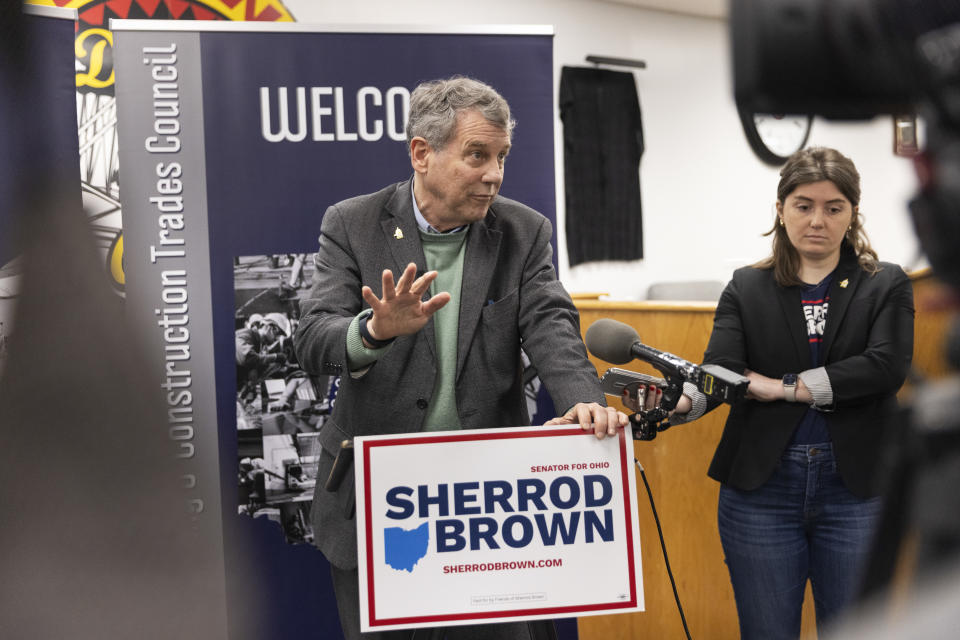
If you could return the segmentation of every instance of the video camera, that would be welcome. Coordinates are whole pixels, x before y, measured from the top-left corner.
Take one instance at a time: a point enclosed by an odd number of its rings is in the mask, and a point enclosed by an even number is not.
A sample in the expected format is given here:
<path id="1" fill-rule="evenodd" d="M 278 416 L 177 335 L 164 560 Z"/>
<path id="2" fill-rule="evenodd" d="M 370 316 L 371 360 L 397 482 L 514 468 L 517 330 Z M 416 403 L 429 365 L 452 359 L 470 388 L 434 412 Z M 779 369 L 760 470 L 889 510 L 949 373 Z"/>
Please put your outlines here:
<path id="1" fill-rule="evenodd" d="M 585 343 L 590 353 L 601 359 L 614 364 L 624 364 L 634 359 L 639 359 L 649 363 L 664 375 L 663 380 L 621 369 L 610 369 L 601 378 L 601 384 L 606 394 L 620 396 L 624 388 L 634 393 L 642 385 L 652 384 L 664 389 L 660 405 L 648 411 L 641 406 L 631 419 L 636 428 L 634 438 L 642 440 L 653 440 L 657 433 L 669 428 L 669 412 L 676 407 L 682 393 L 684 382 L 692 384 L 701 392 L 717 401 L 733 404 L 743 400 L 750 381 L 745 377 L 718 365 L 705 365 L 699 366 L 667 352 L 661 351 L 640 342 L 638 333 L 630 326 L 614 320 L 603 318 L 593 323 L 586 332 Z"/>
<path id="2" fill-rule="evenodd" d="M 926 148 L 914 159 L 921 190 L 909 205 L 918 240 L 939 278 L 960 290 L 960 262 L 955 248 L 960 240 L 960 87 L 960 3 L 907 0 L 732 0 L 730 14 L 735 99 L 740 112 L 817 115 L 830 119 L 861 120 L 884 114 L 899 115 L 919 112 L 927 126 Z"/>

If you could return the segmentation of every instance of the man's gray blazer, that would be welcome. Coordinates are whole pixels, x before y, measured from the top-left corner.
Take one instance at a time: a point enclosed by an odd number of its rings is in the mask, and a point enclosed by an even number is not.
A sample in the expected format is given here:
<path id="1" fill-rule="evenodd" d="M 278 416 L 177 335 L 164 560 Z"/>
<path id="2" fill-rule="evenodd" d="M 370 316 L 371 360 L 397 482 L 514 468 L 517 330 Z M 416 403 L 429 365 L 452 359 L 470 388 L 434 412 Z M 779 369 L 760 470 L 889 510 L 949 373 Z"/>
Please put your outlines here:
<path id="1" fill-rule="evenodd" d="M 379 298 L 383 269 L 391 269 L 397 277 L 413 261 L 421 274 L 427 268 L 411 201 L 410 179 L 372 194 L 351 198 L 328 208 L 322 221 L 315 279 L 309 297 L 302 301 L 302 317 L 295 337 L 296 353 L 302 369 L 315 374 L 343 375 L 333 412 L 320 431 L 321 452 L 311 518 L 317 545 L 333 565 L 347 570 L 357 566 L 355 521 L 346 517 L 354 498 L 353 468 L 335 494 L 322 487 L 342 441 L 358 435 L 420 432 L 435 384 L 435 333 L 432 319 L 419 333 L 401 337 L 359 378 L 350 377 L 346 360 L 346 332 L 352 320 L 366 305 L 361 296 L 361 285 L 369 285 Z M 605 403 L 595 369 L 589 361 L 579 332 L 579 314 L 557 278 L 552 262 L 551 225 L 544 216 L 520 203 L 498 196 L 483 220 L 470 225 L 466 242 L 458 332 L 456 395 L 459 418 L 463 429 L 529 425 L 521 381 L 521 345 L 553 399 L 558 416 L 579 401 Z"/>

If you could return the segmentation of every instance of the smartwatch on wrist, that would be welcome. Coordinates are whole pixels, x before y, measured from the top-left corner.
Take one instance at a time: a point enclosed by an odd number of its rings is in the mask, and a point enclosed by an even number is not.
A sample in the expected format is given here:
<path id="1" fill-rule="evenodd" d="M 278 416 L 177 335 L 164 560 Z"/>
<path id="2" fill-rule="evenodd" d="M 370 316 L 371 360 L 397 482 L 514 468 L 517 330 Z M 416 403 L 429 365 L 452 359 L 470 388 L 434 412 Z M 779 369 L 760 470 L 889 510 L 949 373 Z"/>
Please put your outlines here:
<path id="1" fill-rule="evenodd" d="M 367 326 L 367 323 L 372 314 L 367 314 L 360 318 L 358 325 L 360 334 L 364 341 L 369 344 L 372 348 L 377 349 L 385 347 L 394 341 L 395 337 L 384 340 L 377 339 L 372 336 Z"/>
<path id="2" fill-rule="evenodd" d="M 789 373 L 782 376 L 782 383 L 784 391 L 785 400 L 788 402 L 796 402 L 796 391 L 798 380 L 797 374 Z"/>

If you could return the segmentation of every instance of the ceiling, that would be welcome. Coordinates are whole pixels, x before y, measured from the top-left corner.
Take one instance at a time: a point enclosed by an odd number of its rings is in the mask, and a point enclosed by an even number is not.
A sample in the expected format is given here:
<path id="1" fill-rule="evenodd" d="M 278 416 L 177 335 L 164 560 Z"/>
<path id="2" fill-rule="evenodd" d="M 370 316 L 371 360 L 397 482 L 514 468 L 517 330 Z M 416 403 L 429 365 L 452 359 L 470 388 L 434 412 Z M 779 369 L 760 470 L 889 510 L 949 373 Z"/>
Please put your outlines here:
<path id="1" fill-rule="evenodd" d="M 644 8 L 668 11 L 678 13 L 717 18 L 726 18 L 728 14 L 728 0 L 602 0 L 602 1 Z"/>

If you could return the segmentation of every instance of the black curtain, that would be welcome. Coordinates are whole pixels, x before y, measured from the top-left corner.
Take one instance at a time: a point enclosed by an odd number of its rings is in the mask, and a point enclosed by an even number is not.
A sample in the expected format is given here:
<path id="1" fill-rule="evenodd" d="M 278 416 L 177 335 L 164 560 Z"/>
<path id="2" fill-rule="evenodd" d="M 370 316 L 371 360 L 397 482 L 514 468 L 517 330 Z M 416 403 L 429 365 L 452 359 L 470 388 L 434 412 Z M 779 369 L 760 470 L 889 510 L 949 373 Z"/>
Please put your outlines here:
<path id="1" fill-rule="evenodd" d="M 633 73 L 594 68 L 562 67 L 559 103 L 564 135 L 565 217 L 566 241 L 570 266 L 597 260 L 635 260 L 643 258 L 642 221 L 638 163 L 644 150 L 640 107 Z"/>

